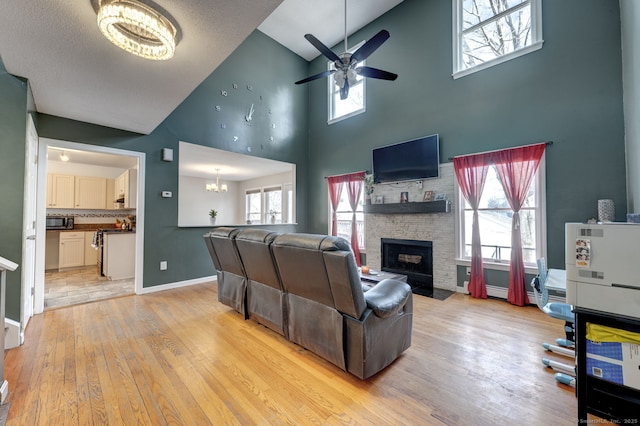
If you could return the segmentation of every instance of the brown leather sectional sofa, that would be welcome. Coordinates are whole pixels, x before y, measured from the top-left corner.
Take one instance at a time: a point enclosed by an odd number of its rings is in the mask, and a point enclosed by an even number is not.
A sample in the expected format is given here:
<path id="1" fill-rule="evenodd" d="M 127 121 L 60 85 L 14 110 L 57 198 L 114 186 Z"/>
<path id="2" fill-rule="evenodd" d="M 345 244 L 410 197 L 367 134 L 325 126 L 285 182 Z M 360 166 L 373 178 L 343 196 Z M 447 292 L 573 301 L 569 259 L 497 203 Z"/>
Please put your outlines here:
<path id="1" fill-rule="evenodd" d="M 367 379 L 391 364 L 411 343 L 413 304 L 411 289 L 408 284 L 394 280 L 383 280 L 372 288 L 362 286 L 353 254 L 347 241 L 339 237 L 310 234 L 280 234 L 258 229 L 238 229 L 219 226 L 203 236 L 217 272 L 219 301 L 244 315 L 245 319 L 252 319 L 282 335 L 361 379 Z"/>

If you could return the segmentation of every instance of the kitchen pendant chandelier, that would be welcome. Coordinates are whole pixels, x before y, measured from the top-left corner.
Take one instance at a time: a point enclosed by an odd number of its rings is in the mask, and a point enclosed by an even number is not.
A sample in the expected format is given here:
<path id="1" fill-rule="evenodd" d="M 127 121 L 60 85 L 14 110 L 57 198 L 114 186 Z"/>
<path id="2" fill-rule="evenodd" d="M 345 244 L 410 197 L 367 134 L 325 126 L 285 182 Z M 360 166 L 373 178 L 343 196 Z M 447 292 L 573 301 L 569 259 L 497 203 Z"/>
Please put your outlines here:
<path id="1" fill-rule="evenodd" d="M 176 29 L 169 19 L 151 7 L 135 0 L 103 0 L 100 5 L 97 15 L 97 23 L 103 35 L 115 45 L 133 54 L 147 59 L 158 60 L 166 60 L 172 58 L 175 52 L 176 40 Z"/>
<path id="2" fill-rule="evenodd" d="M 227 192 L 228 190 L 227 184 L 224 184 L 220 185 L 219 180 L 219 170 L 221 170 L 217 168 L 216 171 L 216 183 L 210 184 L 206 184 L 206 189 L 207 191 L 218 192 Z"/>

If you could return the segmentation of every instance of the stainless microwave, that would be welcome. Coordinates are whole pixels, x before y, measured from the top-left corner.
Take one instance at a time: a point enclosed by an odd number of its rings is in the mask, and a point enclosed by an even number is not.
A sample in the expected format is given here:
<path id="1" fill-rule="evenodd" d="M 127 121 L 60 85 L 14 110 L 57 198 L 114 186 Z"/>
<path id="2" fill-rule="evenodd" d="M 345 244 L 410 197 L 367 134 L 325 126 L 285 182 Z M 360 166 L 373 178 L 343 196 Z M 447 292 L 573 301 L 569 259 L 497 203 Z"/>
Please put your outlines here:
<path id="1" fill-rule="evenodd" d="M 74 229 L 74 217 L 57 216 L 46 216 L 46 230 L 65 229 Z"/>

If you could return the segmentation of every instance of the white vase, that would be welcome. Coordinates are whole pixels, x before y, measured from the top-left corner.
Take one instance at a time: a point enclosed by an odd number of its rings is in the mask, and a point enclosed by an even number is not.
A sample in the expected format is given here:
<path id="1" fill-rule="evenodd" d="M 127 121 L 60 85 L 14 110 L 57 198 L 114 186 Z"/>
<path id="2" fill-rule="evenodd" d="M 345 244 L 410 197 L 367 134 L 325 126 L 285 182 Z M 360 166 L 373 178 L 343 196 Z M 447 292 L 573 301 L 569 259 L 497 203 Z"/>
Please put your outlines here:
<path id="1" fill-rule="evenodd" d="M 214 217 L 210 217 L 210 223 L 211 225 L 215 225 L 216 222 L 216 218 Z"/>
<path id="2" fill-rule="evenodd" d="M 598 201 L 598 220 L 601 222 L 613 222 L 615 218 L 615 208 L 614 201 L 610 199 L 602 199 Z"/>

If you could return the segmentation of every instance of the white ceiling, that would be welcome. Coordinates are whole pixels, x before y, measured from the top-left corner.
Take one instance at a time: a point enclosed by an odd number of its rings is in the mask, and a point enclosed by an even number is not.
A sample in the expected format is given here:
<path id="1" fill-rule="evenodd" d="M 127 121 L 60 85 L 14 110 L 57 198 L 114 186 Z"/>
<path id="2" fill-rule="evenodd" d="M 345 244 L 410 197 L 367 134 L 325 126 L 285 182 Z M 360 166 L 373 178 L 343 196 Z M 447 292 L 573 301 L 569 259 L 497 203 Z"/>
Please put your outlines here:
<path id="1" fill-rule="evenodd" d="M 167 61 L 151 61 L 136 57 L 114 46 L 102 36 L 96 24 L 95 0 L 33 0 L 3 1 L 0 14 L 0 55 L 8 73 L 29 79 L 38 112 L 145 134 L 152 131 L 259 26 L 260 30 L 307 60 L 314 58 L 318 53 L 303 37 L 305 33 L 312 33 L 330 48 L 344 38 L 344 4 L 341 0 L 156 0 L 152 3 L 167 11 L 178 24 L 180 36 L 175 56 Z M 348 34 L 352 33 L 399 4 L 403 0 L 348 0 Z"/>

